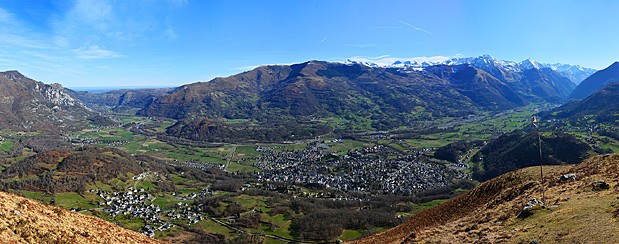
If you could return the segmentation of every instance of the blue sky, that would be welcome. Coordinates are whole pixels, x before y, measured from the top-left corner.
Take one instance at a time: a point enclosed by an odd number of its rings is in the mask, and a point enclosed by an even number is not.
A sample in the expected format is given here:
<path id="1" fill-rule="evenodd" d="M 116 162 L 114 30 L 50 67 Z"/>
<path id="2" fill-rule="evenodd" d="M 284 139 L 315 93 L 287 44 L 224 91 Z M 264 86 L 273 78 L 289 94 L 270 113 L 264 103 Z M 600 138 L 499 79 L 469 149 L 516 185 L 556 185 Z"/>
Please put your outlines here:
<path id="1" fill-rule="evenodd" d="M 518 61 L 530 58 L 540 62 L 577 64 L 598 69 L 604 68 L 619 58 L 619 32 L 615 24 L 619 1 L 435 1 L 380 1 L 342 0 L 302 1 L 284 0 L 280 1 L 138 0 L 73 0 L 69 1 L 21 0 L 0 0 L 0 70 L 17 70 L 34 79 L 48 83 L 58 82 L 68 87 L 107 86 L 174 86 L 199 81 L 207 81 L 216 76 L 227 76 L 244 71 L 261 64 L 287 64 L 315 60 L 337 61 L 359 56 L 366 57 L 475 56 L 489 54 L 499 59 Z"/>

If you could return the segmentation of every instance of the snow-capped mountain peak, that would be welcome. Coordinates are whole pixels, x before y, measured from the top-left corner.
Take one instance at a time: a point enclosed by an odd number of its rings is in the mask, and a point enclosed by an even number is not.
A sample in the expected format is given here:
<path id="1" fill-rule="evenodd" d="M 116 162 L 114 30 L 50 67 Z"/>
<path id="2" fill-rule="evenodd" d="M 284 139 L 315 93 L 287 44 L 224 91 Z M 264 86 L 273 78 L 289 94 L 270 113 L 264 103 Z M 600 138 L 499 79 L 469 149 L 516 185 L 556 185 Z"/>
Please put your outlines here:
<path id="1" fill-rule="evenodd" d="M 531 59 L 527 59 L 521 62 L 520 63 L 521 68 L 526 70 L 531 69 L 539 69 L 546 66 L 539 63 Z"/>
<path id="2" fill-rule="evenodd" d="M 426 67 L 442 64 L 448 63 L 450 57 L 441 56 L 425 57 L 406 58 L 404 59 L 382 56 L 374 58 L 370 57 L 355 57 L 347 59 L 344 63 L 353 63 L 365 65 L 371 67 L 376 67 L 399 68 L 406 69 L 421 70 Z"/>
<path id="3" fill-rule="evenodd" d="M 379 67 L 396 68 L 404 70 L 415 70 L 419 71 L 431 66 L 438 65 L 455 65 L 468 64 L 491 73 L 498 68 L 515 72 L 520 72 L 525 70 L 534 69 L 548 68 L 552 69 L 571 80 L 577 84 L 598 70 L 583 67 L 579 65 L 559 64 L 552 64 L 540 63 L 531 59 L 527 59 L 518 63 L 513 61 L 500 60 L 496 59 L 490 55 L 485 54 L 477 57 L 452 57 L 440 56 L 426 57 L 404 58 L 398 58 L 383 56 L 374 58 L 368 57 L 355 57 L 347 59 L 344 63 L 353 63 L 360 64 L 371 67 Z"/>

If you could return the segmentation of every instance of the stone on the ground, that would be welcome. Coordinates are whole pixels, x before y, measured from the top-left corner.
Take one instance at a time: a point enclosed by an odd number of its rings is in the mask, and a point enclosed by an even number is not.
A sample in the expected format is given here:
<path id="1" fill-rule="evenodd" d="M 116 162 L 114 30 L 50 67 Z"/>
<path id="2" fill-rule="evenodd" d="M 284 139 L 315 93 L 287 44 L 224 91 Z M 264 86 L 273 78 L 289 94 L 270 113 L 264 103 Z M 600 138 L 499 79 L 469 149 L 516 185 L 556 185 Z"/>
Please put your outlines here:
<path id="1" fill-rule="evenodd" d="M 562 175 L 560 177 L 560 181 L 565 181 L 570 180 L 575 181 L 576 179 L 576 174 L 572 173 L 568 174 Z"/>
<path id="2" fill-rule="evenodd" d="M 541 208 L 544 206 L 544 203 L 535 198 L 532 198 L 532 199 L 528 201 L 518 215 L 518 218 L 525 218 L 531 215 L 534 210 Z"/>

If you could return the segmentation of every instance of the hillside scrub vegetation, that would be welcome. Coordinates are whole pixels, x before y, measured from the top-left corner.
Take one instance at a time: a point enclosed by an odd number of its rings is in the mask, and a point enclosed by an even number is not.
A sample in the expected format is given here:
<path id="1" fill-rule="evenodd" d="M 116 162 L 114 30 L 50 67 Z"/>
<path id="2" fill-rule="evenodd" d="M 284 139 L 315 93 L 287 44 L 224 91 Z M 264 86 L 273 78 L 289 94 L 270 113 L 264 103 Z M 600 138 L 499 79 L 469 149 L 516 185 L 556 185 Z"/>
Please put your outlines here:
<path id="1" fill-rule="evenodd" d="M 485 181 L 514 170 L 530 166 L 539 165 L 540 161 L 538 133 L 536 132 L 515 131 L 501 136 L 487 144 L 474 156 L 473 161 L 478 164 L 474 167 L 473 178 L 481 181 Z M 571 164 L 577 163 L 584 159 L 588 156 L 588 151 L 592 149 L 585 143 L 580 141 L 573 136 L 569 134 L 559 132 L 541 133 L 542 147 L 542 160 L 544 165 Z"/>
<path id="2" fill-rule="evenodd" d="M 472 190 L 435 207 L 422 212 L 414 216 L 405 223 L 384 232 L 359 240 L 353 243 L 420 243 L 429 242 L 452 243 L 470 243 L 478 241 L 489 243 L 505 242 L 510 243 L 528 243 L 534 241 L 542 243 L 562 243 L 566 242 L 587 243 L 613 243 L 617 238 L 617 230 L 619 226 L 616 215 L 619 204 L 617 198 L 619 178 L 619 153 L 592 157 L 576 165 L 552 165 L 544 167 L 544 180 L 545 198 L 547 207 L 534 210 L 531 216 L 519 219 L 518 214 L 532 197 L 541 200 L 541 186 L 539 176 L 539 167 L 535 166 L 517 170 L 487 181 Z M 594 183 L 603 180 L 611 189 L 596 189 Z M 560 180 L 561 175 L 574 174 L 574 179 Z"/>

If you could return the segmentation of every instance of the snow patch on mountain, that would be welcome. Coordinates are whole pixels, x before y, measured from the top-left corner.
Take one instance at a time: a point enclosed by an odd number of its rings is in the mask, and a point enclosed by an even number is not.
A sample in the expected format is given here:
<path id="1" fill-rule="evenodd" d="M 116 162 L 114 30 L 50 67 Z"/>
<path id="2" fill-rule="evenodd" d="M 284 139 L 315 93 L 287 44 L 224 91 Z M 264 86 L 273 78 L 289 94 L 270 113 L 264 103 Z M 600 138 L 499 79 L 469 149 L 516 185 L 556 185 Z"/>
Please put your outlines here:
<path id="1" fill-rule="evenodd" d="M 399 58 L 386 56 L 372 57 L 367 57 L 359 56 L 346 59 L 344 63 L 355 63 L 360 64 L 371 67 L 376 67 L 399 68 L 420 70 L 426 67 L 448 63 L 451 57 L 443 56 L 422 57 L 406 58 Z"/>
<path id="2" fill-rule="evenodd" d="M 527 59 L 520 62 L 501 60 L 496 59 L 488 54 L 477 57 L 463 57 L 435 56 L 429 57 L 399 58 L 387 56 L 371 57 L 367 57 L 359 56 L 346 59 L 343 63 L 352 64 L 354 63 L 372 67 L 396 68 L 404 70 L 415 70 L 420 71 L 428 67 L 436 65 L 454 65 L 469 64 L 477 68 L 488 71 L 499 68 L 510 71 L 519 72 L 526 70 L 533 69 L 549 68 L 559 73 L 569 79 L 576 84 L 578 84 L 596 71 L 595 69 L 583 67 L 579 65 L 562 64 L 558 63 L 554 64 L 540 63 L 531 59 Z"/>
<path id="3" fill-rule="evenodd" d="M 523 61 L 520 64 L 521 67 L 526 70 L 531 69 L 539 69 L 542 67 L 544 67 L 545 66 L 531 59 L 527 59 Z"/>

